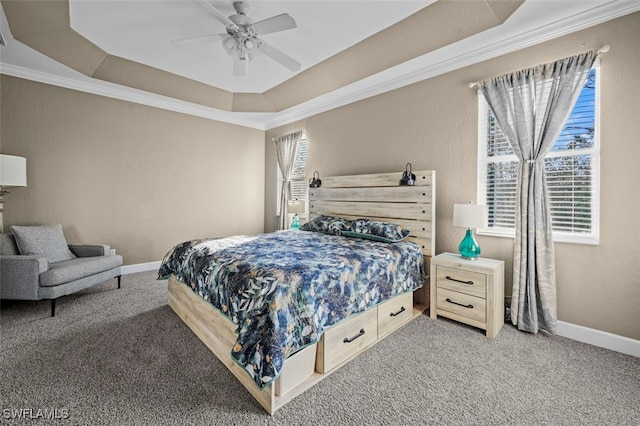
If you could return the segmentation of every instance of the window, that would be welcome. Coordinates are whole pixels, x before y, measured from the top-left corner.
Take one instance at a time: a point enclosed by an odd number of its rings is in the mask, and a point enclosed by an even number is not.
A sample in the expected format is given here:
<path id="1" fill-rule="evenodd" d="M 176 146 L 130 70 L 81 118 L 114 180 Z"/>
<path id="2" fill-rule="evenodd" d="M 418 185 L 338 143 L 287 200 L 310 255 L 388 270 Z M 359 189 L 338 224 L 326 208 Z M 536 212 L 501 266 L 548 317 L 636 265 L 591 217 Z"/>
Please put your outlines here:
<path id="1" fill-rule="evenodd" d="M 598 215 L 599 189 L 599 168 L 598 107 L 599 99 L 598 66 L 596 65 L 591 71 L 565 126 L 545 160 L 547 183 L 552 223 L 555 241 L 591 244 L 597 244 L 599 236 Z M 481 93 L 479 99 L 478 195 L 478 202 L 486 204 L 488 212 L 488 227 L 478 232 L 485 235 L 514 236 L 518 161 L 506 138 Z"/>
<path id="2" fill-rule="evenodd" d="M 307 166 L 307 140 L 304 132 L 299 143 L 298 154 L 294 164 L 291 182 L 291 199 L 308 200 Z M 277 184 L 276 215 L 280 216 L 280 209 L 281 191 L 283 183 L 282 175 L 276 161 Z"/>

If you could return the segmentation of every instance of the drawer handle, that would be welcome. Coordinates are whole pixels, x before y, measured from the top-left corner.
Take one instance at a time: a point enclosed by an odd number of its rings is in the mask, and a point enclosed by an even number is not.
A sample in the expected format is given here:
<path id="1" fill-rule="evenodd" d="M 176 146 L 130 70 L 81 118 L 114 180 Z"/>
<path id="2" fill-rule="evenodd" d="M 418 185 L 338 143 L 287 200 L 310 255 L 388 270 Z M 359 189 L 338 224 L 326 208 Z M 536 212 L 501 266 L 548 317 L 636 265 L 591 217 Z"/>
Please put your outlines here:
<path id="1" fill-rule="evenodd" d="M 364 329 L 360 329 L 360 332 L 356 335 L 350 338 L 344 338 L 343 343 L 350 343 L 365 334 L 365 330 Z"/>
<path id="2" fill-rule="evenodd" d="M 453 304 L 461 306 L 467 308 L 473 309 L 475 307 L 471 304 L 466 305 L 456 302 L 452 301 L 450 298 L 446 298 L 446 301 Z"/>
<path id="3" fill-rule="evenodd" d="M 444 277 L 448 280 L 449 280 L 461 283 L 467 285 L 474 285 L 474 282 L 470 280 L 468 281 L 459 280 L 451 277 L 452 276 L 448 276 Z"/>
<path id="4" fill-rule="evenodd" d="M 400 314 L 406 310 L 404 306 L 402 306 L 400 310 L 394 313 L 395 312 L 391 312 L 390 315 L 392 317 L 396 316 Z"/>

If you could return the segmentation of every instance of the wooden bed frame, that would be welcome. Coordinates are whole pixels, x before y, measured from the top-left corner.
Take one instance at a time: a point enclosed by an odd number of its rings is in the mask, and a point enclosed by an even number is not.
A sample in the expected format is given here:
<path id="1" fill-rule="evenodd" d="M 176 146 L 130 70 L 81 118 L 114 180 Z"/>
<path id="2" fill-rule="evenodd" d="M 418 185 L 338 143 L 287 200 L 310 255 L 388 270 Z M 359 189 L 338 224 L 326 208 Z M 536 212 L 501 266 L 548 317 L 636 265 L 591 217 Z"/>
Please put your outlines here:
<path id="1" fill-rule="evenodd" d="M 376 314 L 373 310 L 377 308 L 378 324 L 373 339 L 360 344 L 356 349 L 344 354 L 331 348 L 332 340 L 327 337 L 331 330 L 344 327 L 339 325 L 327 330 L 317 345 L 304 350 L 315 362 L 315 369 L 309 373 L 301 374 L 296 366 L 292 371 L 287 370 L 289 364 L 285 363 L 280 377 L 293 384 L 283 392 L 275 381 L 261 391 L 246 372 L 231 357 L 231 350 L 236 340 L 233 323 L 210 304 L 198 296 L 187 286 L 171 275 L 168 282 L 169 292 L 168 304 L 193 332 L 202 340 L 266 411 L 273 415 L 277 409 L 305 391 L 355 357 L 425 310 L 429 305 L 429 277 L 425 275 L 425 286 L 413 293 L 413 309 L 403 312 L 407 319 L 395 326 L 380 327 L 381 315 L 384 307 L 386 315 L 399 304 L 393 299 L 343 322 L 348 327 L 350 322 L 359 329 L 363 320 L 375 322 Z M 435 171 L 417 171 L 415 186 L 398 186 L 403 172 L 393 173 L 323 177 L 321 188 L 309 188 L 310 216 L 324 214 L 351 219 L 366 218 L 398 224 L 411 231 L 410 239 L 421 246 L 425 260 L 425 274 L 429 273 L 430 259 L 435 250 Z M 322 366 L 331 355 L 332 361 L 328 370 Z M 291 359 L 299 355 L 294 354 Z"/>

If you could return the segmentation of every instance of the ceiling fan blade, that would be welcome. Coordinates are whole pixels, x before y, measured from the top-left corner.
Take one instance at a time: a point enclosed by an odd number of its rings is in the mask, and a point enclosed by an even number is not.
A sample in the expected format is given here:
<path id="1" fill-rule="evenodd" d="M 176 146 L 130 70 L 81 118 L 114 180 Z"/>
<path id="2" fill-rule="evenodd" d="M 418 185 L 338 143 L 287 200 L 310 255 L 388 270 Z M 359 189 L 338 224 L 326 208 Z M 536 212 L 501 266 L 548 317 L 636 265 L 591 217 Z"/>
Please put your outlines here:
<path id="1" fill-rule="evenodd" d="M 257 34 L 261 35 L 268 34 L 285 30 L 295 28 L 297 28 L 296 22 L 291 16 L 285 13 L 257 22 L 252 25 Z"/>
<path id="2" fill-rule="evenodd" d="M 222 34 L 214 34 L 199 36 L 180 39 L 172 40 L 171 43 L 178 45 L 193 43 L 219 40 L 228 35 L 226 32 Z"/>
<path id="3" fill-rule="evenodd" d="M 247 75 L 247 66 L 248 60 L 247 58 L 243 59 L 242 60 L 239 56 L 235 56 L 234 59 L 233 68 L 233 72 L 234 76 L 238 76 L 242 77 Z"/>
<path id="4" fill-rule="evenodd" d="M 260 39 L 258 45 L 259 50 L 267 56 L 294 72 L 298 71 L 302 65 L 295 60 L 284 53 L 277 49 Z"/>
<path id="5" fill-rule="evenodd" d="M 236 30 L 240 28 L 225 15 L 216 8 L 210 0 L 205 0 L 205 4 L 206 2 L 210 7 L 212 11 L 216 18 L 226 26 L 232 28 Z"/>

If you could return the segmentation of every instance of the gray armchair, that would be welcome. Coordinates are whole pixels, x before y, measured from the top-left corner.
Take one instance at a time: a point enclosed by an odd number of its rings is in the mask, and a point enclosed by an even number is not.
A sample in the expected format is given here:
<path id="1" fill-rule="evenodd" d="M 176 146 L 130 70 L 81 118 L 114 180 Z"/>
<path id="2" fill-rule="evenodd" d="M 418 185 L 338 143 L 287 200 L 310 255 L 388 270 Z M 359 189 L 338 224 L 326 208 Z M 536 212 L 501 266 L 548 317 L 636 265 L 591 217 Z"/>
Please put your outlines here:
<path id="1" fill-rule="evenodd" d="M 55 316 L 55 305 L 56 299 L 117 277 L 119 289 L 121 285 L 121 267 L 124 259 L 118 255 L 110 255 L 110 245 L 67 245 L 60 225 L 12 227 L 13 233 L 0 234 L 0 299 L 35 300 L 51 300 L 51 317 Z"/>

